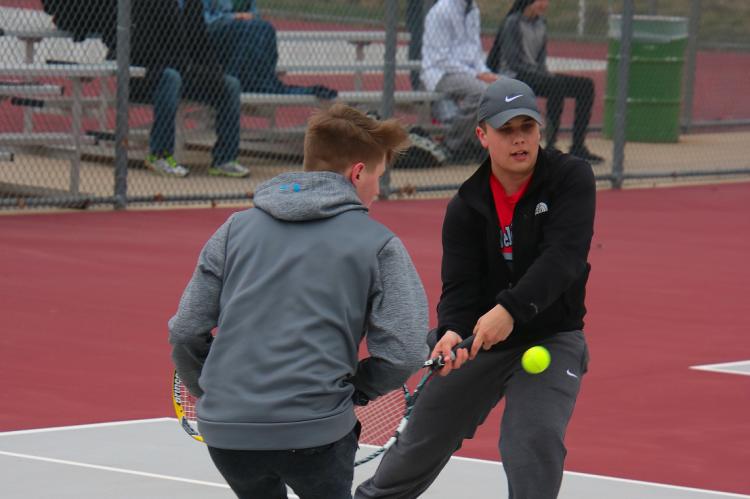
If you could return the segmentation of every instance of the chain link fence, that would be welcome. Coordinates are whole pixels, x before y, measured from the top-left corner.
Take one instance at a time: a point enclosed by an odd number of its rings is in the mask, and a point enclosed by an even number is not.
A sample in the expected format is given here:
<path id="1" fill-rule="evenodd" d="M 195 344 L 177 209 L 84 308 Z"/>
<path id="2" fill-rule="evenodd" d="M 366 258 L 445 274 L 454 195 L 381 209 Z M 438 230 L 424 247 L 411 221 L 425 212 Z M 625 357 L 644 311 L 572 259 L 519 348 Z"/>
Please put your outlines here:
<path id="1" fill-rule="evenodd" d="M 390 198 L 451 194 L 474 170 L 484 153 L 473 137 L 471 100 L 481 86 L 450 82 L 444 76 L 474 57 L 474 74 L 489 69 L 526 80 L 536 90 L 546 122 L 543 145 L 588 156 L 602 186 L 638 185 L 647 182 L 749 178 L 750 101 L 742 97 L 750 75 L 750 4 L 733 0 L 561 0 L 525 2 L 513 13 L 514 1 L 475 0 L 468 9 L 464 0 L 341 0 L 0 0 L 0 208 L 51 206 L 75 207 L 248 200 L 257 185 L 281 172 L 301 168 L 304 122 L 315 109 L 338 99 L 382 117 L 397 116 L 411 131 L 415 146 L 390 169 L 383 188 Z M 476 35 L 480 52 L 471 52 Z"/>

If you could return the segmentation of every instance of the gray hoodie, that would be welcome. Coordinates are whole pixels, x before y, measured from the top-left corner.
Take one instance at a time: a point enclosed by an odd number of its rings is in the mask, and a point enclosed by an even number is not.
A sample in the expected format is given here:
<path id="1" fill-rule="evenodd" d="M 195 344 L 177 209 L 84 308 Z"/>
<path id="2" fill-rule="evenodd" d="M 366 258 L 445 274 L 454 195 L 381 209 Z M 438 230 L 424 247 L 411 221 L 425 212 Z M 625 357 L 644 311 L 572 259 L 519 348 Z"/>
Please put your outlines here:
<path id="1" fill-rule="evenodd" d="M 255 208 L 233 214 L 205 244 L 192 278 L 184 292 L 176 315 L 169 322 L 169 336 L 176 368 L 192 392 L 201 396 L 198 406 L 199 428 L 209 446 L 230 449 L 265 450 L 299 449 L 332 443 L 346 435 L 356 424 L 351 398 L 355 387 L 372 398 L 398 387 L 421 366 L 428 353 L 425 341 L 428 317 L 425 293 L 412 262 L 401 241 L 383 225 L 371 219 L 349 180 L 333 172 L 284 173 L 260 186 L 255 195 Z M 358 362 L 358 351 L 364 337 L 370 357 Z"/>

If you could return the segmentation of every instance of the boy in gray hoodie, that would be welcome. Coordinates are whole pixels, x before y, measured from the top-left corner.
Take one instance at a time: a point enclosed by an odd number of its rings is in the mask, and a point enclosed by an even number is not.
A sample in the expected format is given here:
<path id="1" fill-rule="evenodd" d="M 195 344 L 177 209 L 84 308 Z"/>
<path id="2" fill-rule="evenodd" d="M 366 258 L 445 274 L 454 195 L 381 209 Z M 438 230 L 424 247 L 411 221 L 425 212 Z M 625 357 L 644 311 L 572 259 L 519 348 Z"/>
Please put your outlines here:
<path id="1" fill-rule="evenodd" d="M 377 121 L 348 106 L 337 104 L 309 119 L 305 140 L 304 172 L 284 173 L 261 185 L 254 196 L 255 207 L 232 215 L 206 243 L 174 317 L 169 322 L 169 340 L 176 369 L 192 393 L 198 396 L 198 425 L 215 464 L 238 497 L 287 498 L 287 484 L 302 498 L 351 498 L 353 466 L 359 428 L 353 409 L 353 395 L 373 399 L 398 387 L 421 366 L 428 353 L 425 339 L 428 317 L 426 296 L 417 272 L 401 241 L 392 232 L 368 216 L 368 208 L 379 193 L 379 180 L 392 156 L 405 146 L 407 134 L 395 120 Z M 366 341 L 369 357 L 357 360 L 361 339 Z"/>

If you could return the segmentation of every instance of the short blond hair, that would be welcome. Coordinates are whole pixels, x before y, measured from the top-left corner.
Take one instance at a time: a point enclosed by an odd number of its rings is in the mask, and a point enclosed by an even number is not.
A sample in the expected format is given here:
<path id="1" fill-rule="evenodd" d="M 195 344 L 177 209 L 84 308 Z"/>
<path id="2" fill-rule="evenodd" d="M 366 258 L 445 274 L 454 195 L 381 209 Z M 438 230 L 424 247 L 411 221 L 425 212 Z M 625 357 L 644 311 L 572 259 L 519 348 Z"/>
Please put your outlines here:
<path id="1" fill-rule="evenodd" d="M 337 103 L 329 108 L 316 111 L 308 121 L 304 142 L 304 158 L 303 167 L 305 171 L 330 171 L 341 173 L 354 164 L 363 162 L 368 170 L 374 169 L 385 157 L 386 163 L 390 162 L 393 156 L 399 153 L 408 146 L 408 134 L 402 125 L 395 119 L 379 121 L 348 105 Z"/>

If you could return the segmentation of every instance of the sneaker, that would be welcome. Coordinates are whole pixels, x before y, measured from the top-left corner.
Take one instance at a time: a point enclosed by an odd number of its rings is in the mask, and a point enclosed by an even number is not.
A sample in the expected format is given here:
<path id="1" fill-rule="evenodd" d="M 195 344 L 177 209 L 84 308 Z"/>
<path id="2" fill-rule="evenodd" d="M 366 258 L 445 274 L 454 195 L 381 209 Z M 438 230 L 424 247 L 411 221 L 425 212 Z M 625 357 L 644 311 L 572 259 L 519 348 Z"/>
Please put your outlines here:
<path id="1" fill-rule="evenodd" d="M 338 90 L 334 89 L 321 85 L 314 85 L 310 87 L 314 95 L 320 99 L 331 100 L 335 99 L 338 95 Z"/>
<path id="2" fill-rule="evenodd" d="M 403 153 L 398 155 L 393 165 L 393 168 L 428 168 L 440 166 L 446 163 L 448 155 L 442 145 L 434 141 L 424 129 L 418 126 L 415 126 L 410 129 L 409 134 L 410 146 Z"/>
<path id="3" fill-rule="evenodd" d="M 580 147 L 572 148 L 571 147 L 570 154 L 574 155 L 588 162 L 593 165 L 596 164 L 600 164 L 604 162 L 604 158 L 595 154 L 591 153 L 585 145 Z"/>
<path id="4" fill-rule="evenodd" d="M 145 160 L 145 166 L 151 171 L 160 175 L 167 176 L 185 177 L 189 174 L 189 170 L 183 166 L 177 163 L 173 156 L 169 155 L 163 157 L 159 157 L 150 153 Z"/>
<path id="5" fill-rule="evenodd" d="M 240 178 L 249 176 L 250 172 L 249 169 L 235 161 L 230 161 L 219 165 L 210 167 L 208 171 L 210 175 L 224 176 Z"/>

